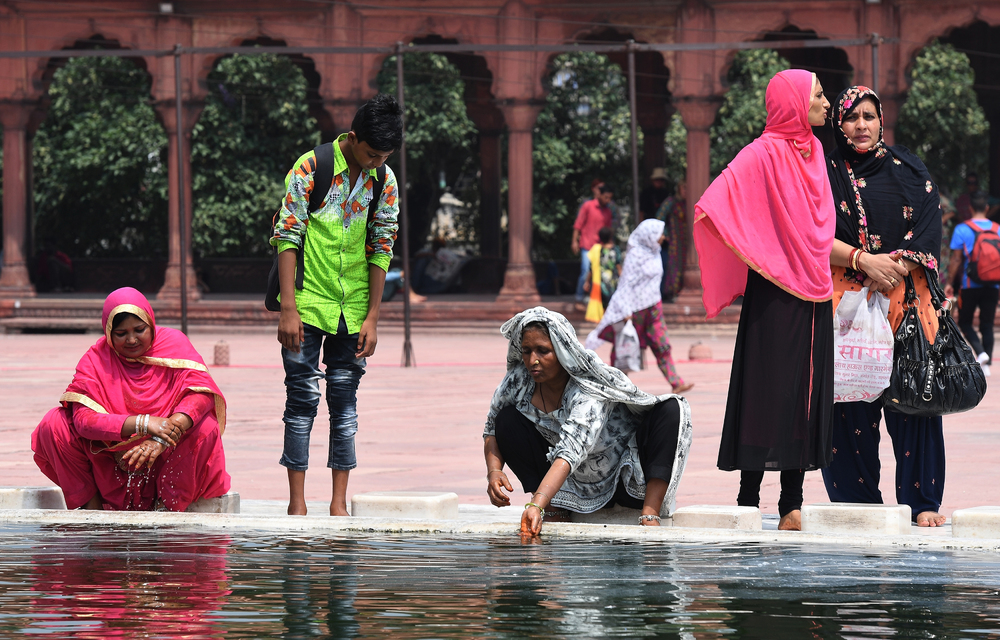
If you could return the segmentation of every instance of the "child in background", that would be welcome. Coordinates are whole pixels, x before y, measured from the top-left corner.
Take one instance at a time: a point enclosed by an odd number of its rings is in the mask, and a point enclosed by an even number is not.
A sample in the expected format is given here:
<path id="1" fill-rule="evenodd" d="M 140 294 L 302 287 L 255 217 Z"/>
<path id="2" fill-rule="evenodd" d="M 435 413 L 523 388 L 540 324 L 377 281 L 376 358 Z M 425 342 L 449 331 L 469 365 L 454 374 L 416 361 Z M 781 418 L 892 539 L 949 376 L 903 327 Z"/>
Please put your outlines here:
<path id="1" fill-rule="evenodd" d="M 597 323 L 603 316 L 604 311 L 617 287 L 618 280 L 622 267 L 622 253 L 614 241 L 613 231 L 611 227 L 604 227 L 599 230 L 599 242 L 594 245 L 588 253 L 590 259 L 592 277 L 585 287 L 590 293 L 590 298 L 587 309 L 586 320 Z"/>

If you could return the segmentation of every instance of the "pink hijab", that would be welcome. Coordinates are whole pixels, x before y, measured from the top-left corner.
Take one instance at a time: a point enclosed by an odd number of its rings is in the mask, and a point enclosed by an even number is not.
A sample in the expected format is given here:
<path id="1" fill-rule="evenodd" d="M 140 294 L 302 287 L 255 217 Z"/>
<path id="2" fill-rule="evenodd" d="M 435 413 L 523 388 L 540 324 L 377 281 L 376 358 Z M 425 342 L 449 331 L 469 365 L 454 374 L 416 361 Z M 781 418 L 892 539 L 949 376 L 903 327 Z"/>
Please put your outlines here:
<path id="1" fill-rule="evenodd" d="M 60 400 L 66 406 L 72 402 L 78 402 L 99 413 L 118 415 L 145 414 L 170 416 L 184 394 L 190 391 L 208 393 L 215 397 L 215 415 L 207 418 L 217 421 L 220 433 L 224 431 L 226 422 L 226 405 L 221 391 L 210 375 L 204 361 L 182 332 L 166 327 L 156 327 L 153 311 L 147 299 L 138 290 L 128 287 L 111 292 L 104 305 L 102 318 L 105 334 L 79 361 L 73 380 Z M 155 334 L 150 348 L 139 358 L 126 358 L 113 349 L 111 340 L 112 324 L 115 316 L 123 312 L 132 313 L 152 328 Z M 132 447 L 131 439 L 122 444 Z"/>
<path id="2" fill-rule="evenodd" d="M 821 145 L 808 124 L 808 113 L 812 98 L 813 74 L 805 70 L 793 69 L 779 72 L 769 82 L 766 93 L 767 121 L 763 134 L 742 150 L 706 191 L 695 207 L 694 238 L 702 274 L 703 300 L 709 318 L 714 317 L 745 291 L 747 265 L 782 289 L 802 299 L 816 302 L 830 300 L 833 292 L 829 259 L 835 232 L 836 218 L 832 194 Z"/>

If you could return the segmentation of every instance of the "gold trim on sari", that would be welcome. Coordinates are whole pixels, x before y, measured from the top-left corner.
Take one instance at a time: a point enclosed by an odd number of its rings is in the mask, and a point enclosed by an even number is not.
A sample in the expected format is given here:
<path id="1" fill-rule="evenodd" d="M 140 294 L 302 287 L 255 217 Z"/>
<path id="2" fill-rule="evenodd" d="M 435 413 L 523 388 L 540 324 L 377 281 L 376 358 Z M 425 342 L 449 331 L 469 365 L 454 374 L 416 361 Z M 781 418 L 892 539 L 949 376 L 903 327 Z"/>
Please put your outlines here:
<path id="1" fill-rule="evenodd" d="M 185 359 L 159 358 L 141 356 L 138 358 L 122 358 L 129 362 L 135 362 L 148 365 L 176 369 L 190 369 L 208 373 L 208 367 L 196 361 Z"/>
<path id="2" fill-rule="evenodd" d="M 719 231 L 709 215 L 703 211 L 701 215 L 696 217 L 695 223 L 700 222 L 704 219 L 708 219 L 702 224 L 707 224 L 707 230 L 728 248 L 742 261 L 749 267 L 778 288 L 795 297 L 808 302 L 820 303 L 832 300 L 832 296 L 823 298 L 812 298 L 804 296 L 794 291 L 767 273 L 760 267 L 756 265 L 725 239 Z M 728 303 L 731 304 L 737 298 L 735 298 Z"/>
<path id="3" fill-rule="evenodd" d="M 73 392 L 65 392 L 59 399 L 60 402 L 75 402 L 83 405 L 97 413 L 104 414 L 110 413 L 105 408 L 95 401 L 85 395 Z"/>
<path id="4" fill-rule="evenodd" d="M 105 335 L 108 343 L 113 349 L 113 344 L 111 336 L 113 320 L 120 313 L 129 313 L 136 316 L 145 323 L 153 330 L 155 335 L 155 324 L 152 319 L 145 310 L 136 305 L 130 304 L 122 304 L 113 308 L 109 314 L 105 327 Z"/>

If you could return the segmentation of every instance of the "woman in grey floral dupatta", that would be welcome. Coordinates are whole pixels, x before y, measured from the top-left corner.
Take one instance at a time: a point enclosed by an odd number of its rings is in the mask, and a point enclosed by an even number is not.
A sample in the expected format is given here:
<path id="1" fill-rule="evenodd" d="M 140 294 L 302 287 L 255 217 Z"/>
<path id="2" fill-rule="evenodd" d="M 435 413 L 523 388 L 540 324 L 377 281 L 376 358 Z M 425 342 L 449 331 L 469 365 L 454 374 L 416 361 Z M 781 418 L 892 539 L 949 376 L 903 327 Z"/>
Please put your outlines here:
<path id="1" fill-rule="evenodd" d="M 484 430 L 484 450 L 487 467 L 488 494 L 493 504 L 500 507 L 511 504 L 507 493 L 514 490 L 502 468 L 506 464 L 532 496 L 522 515 L 521 534 L 535 536 L 540 532 L 542 520 L 566 520 L 569 511 L 587 513 L 616 505 L 643 510 L 638 524 L 658 526 L 661 511 L 670 515 L 692 439 L 689 404 L 682 397 L 672 394 L 654 396 L 640 391 L 624 373 L 603 363 L 594 352 L 583 348 L 572 325 L 562 315 L 538 306 L 520 313 L 503 325 L 500 332 L 510 341 L 507 359 L 507 373 L 494 394 Z"/>

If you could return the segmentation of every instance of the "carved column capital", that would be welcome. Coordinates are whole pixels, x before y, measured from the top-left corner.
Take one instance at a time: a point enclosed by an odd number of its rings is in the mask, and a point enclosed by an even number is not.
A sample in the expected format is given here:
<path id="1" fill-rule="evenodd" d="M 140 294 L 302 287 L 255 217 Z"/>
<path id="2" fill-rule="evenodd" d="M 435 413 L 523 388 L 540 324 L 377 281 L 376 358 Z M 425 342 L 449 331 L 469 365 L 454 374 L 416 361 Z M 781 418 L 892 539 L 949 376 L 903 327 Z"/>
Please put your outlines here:
<path id="1" fill-rule="evenodd" d="M 159 116 L 161 123 L 168 135 L 177 135 L 176 103 L 173 99 L 155 102 L 154 108 Z M 184 100 L 182 104 L 182 118 L 183 134 L 185 138 L 189 138 L 193 129 L 205 106 L 205 101 Z"/>
<path id="2" fill-rule="evenodd" d="M 674 104 L 681 116 L 686 129 L 690 131 L 708 131 L 715 120 L 717 112 L 722 103 L 722 96 L 675 96 L 673 100 Z"/>
<path id="3" fill-rule="evenodd" d="M 544 105 L 538 101 L 528 100 L 505 100 L 497 102 L 508 128 L 512 132 L 531 132 L 533 129 L 538 116 Z"/>
<path id="4" fill-rule="evenodd" d="M 37 107 L 37 103 L 17 100 L 0 100 L 0 124 L 6 130 L 26 130 L 34 112 Z"/>

